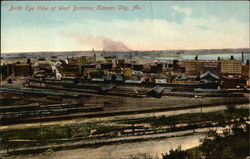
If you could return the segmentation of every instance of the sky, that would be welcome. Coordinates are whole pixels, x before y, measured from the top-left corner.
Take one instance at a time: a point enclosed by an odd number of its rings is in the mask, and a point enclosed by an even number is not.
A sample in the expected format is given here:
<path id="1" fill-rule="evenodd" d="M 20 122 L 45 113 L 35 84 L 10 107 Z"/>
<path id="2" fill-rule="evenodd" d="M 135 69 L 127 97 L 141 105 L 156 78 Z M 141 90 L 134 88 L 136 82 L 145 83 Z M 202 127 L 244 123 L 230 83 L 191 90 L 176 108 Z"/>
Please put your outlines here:
<path id="1" fill-rule="evenodd" d="M 249 2 L 245 1 L 160 1 L 60 1 L 1 1 L 1 53 L 22 52 L 51 51 L 86 51 L 94 49 L 97 50 L 118 51 L 128 51 L 132 50 L 139 51 L 145 50 L 198 49 L 244 48 L 249 48 Z M 61 7 L 68 8 L 68 10 L 60 10 Z"/>

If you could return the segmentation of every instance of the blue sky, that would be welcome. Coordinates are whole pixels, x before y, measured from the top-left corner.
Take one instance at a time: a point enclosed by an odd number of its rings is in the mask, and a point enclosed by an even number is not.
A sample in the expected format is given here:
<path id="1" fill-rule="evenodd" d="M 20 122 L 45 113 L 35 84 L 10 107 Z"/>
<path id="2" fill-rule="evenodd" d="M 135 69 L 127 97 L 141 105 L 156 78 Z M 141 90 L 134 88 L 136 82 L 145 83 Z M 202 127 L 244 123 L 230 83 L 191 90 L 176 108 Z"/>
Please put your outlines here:
<path id="1" fill-rule="evenodd" d="M 1 16 L 2 21 L 1 26 L 1 52 L 50 51 L 91 50 L 93 48 L 100 50 L 107 48 L 103 41 L 108 41 L 110 45 L 118 45 L 122 43 L 130 50 L 192 49 L 231 48 L 249 47 L 249 2 L 245 1 L 236 2 L 226 1 L 216 1 L 212 2 L 206 1 L 191 1 L 185 2 L 181 1 L 177 2 L 171 1 L 116 1 L 109 1 L 105 2 L 101 1 L 87 1 L 83 2 L 77 1 L 49 2 L 27 1 L 16 2 L 12 1 L 7 2 L 2 2 L 1 9 Z M 115 7 L 115 10 L 96 10 L 88 11 L 84 10 L 76 11 L 71 10 L 76 6 L 85 6 L 96 8 L 98 5 Z M 38 5 L 50 8 L 61 6 L 70 6 L 70 11 L 59 11 L 57 7 L 55 11 L 40 11 L 36 9 Z M 131 10 L 134 5 L 138 5 L 141 9 L 132 11 L 130 10 L 126 11 L 116 10 L 119 5 L 126 6 Z M 15 11 L 8 11 L 13 6 L 21 6 L 23 10 Z M 30 12 L 25 9 L 27 6 L 36 8 Z"/>

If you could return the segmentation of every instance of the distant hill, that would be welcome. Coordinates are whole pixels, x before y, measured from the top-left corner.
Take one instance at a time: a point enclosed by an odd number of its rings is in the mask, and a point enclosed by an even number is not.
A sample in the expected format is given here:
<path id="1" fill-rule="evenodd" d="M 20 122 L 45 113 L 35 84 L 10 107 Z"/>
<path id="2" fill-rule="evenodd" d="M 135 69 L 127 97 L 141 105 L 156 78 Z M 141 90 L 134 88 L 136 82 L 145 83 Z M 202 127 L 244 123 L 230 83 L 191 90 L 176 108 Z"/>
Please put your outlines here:
<path id="1" fill-rule="evenodd" d="M 190 54 L 228 54 L 226 53 L 231 54 L 235 54 L 244 52 L 245 53 L 250 53 L 250 48 L 238 48 L 234 49 L 209 49 L 193 50 L 186 50 L 183 52 Z"/>

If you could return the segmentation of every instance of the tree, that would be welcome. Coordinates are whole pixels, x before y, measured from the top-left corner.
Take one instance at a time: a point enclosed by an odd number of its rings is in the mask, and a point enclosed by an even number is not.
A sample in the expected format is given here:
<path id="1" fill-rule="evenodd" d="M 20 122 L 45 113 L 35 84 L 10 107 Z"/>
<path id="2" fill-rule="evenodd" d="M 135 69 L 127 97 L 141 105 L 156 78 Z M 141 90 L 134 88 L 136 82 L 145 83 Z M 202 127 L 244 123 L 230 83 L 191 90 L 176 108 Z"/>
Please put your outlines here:
<path id="1" fill-rule="evenodd" d="M 222 134 L 219 134 L 215 132 L 210 132 L 209 135 L 202 140 L 202 144 L 199 148 L 200 151 L 202 151 L 206 159 L 215 159 L 213 158 L 220 159 L 230 159 L 243 158 L 247 156 L 248 156 L 249 150 L 248 152 L 249 145 L 248 141 L 249 133 L 249 128 L 247 123 L 245 127 L 242 127 L 242 124 L 234 124 L 230 133 L 230 128 L 225 130 L 224 130 Z"/>
<path id="2" fill-rule="evenodd" d="M 163 154 L 162 155 L 163 159 L 188 159 L 187 156 L 187 152 L 183 150 L 181 150 L 181 146 L 180 146 L 175 150 L 171 149 L 168 155 L 167 153 Z"/>

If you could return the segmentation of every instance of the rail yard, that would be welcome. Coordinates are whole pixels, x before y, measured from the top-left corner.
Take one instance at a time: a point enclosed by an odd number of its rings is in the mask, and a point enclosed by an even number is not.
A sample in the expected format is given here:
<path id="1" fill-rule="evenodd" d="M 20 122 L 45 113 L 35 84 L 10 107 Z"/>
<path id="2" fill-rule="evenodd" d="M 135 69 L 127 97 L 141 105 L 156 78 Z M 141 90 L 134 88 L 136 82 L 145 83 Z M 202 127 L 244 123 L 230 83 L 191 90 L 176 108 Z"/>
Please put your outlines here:
<path id="1" fill-rule="evenodd" d="M 240 104 L 249 102 L 247 97 L 245 97 L 243 91 L 213 91 L 206 89 L 201 89 L 185 88 L 194 91 L 184 92 L 176 91 L 171 93 L 166 91 L 170 87 L 158 86 L 140 86 L 105 84 L 89 84 L 59 83 L 59 82 L 51 84 L 46 81 L 39 81 L 34 84 L 33 80 L 29 80 L 26 84 L 28 86 L 21 88 L 12 88 L 2 87 L 1 90 L 3 97 L 6 96 L 10 98 L 11 95 L 18 96 L 22 100 L 26 101 L 27 105 L 1 106 L 1 124 L 12 124 L 30 122 L 71 119 L 85 117 L 92 117 L 128 114 L 134 114 L 146 112 L 156 112 L 209 106 L 227 104 Z M 36 101 L 37 98 L 43 99 L 39 101 Z M 2 100 L 3 102 L 9 98 L 7 98 Z M 201 98 L 196 98 L 195 96 L 199 96 Z M 181 103 L 177 102 L 182 99 Z M 33 83 L 28 83 L 30 81 L 32 81 Z"/>

